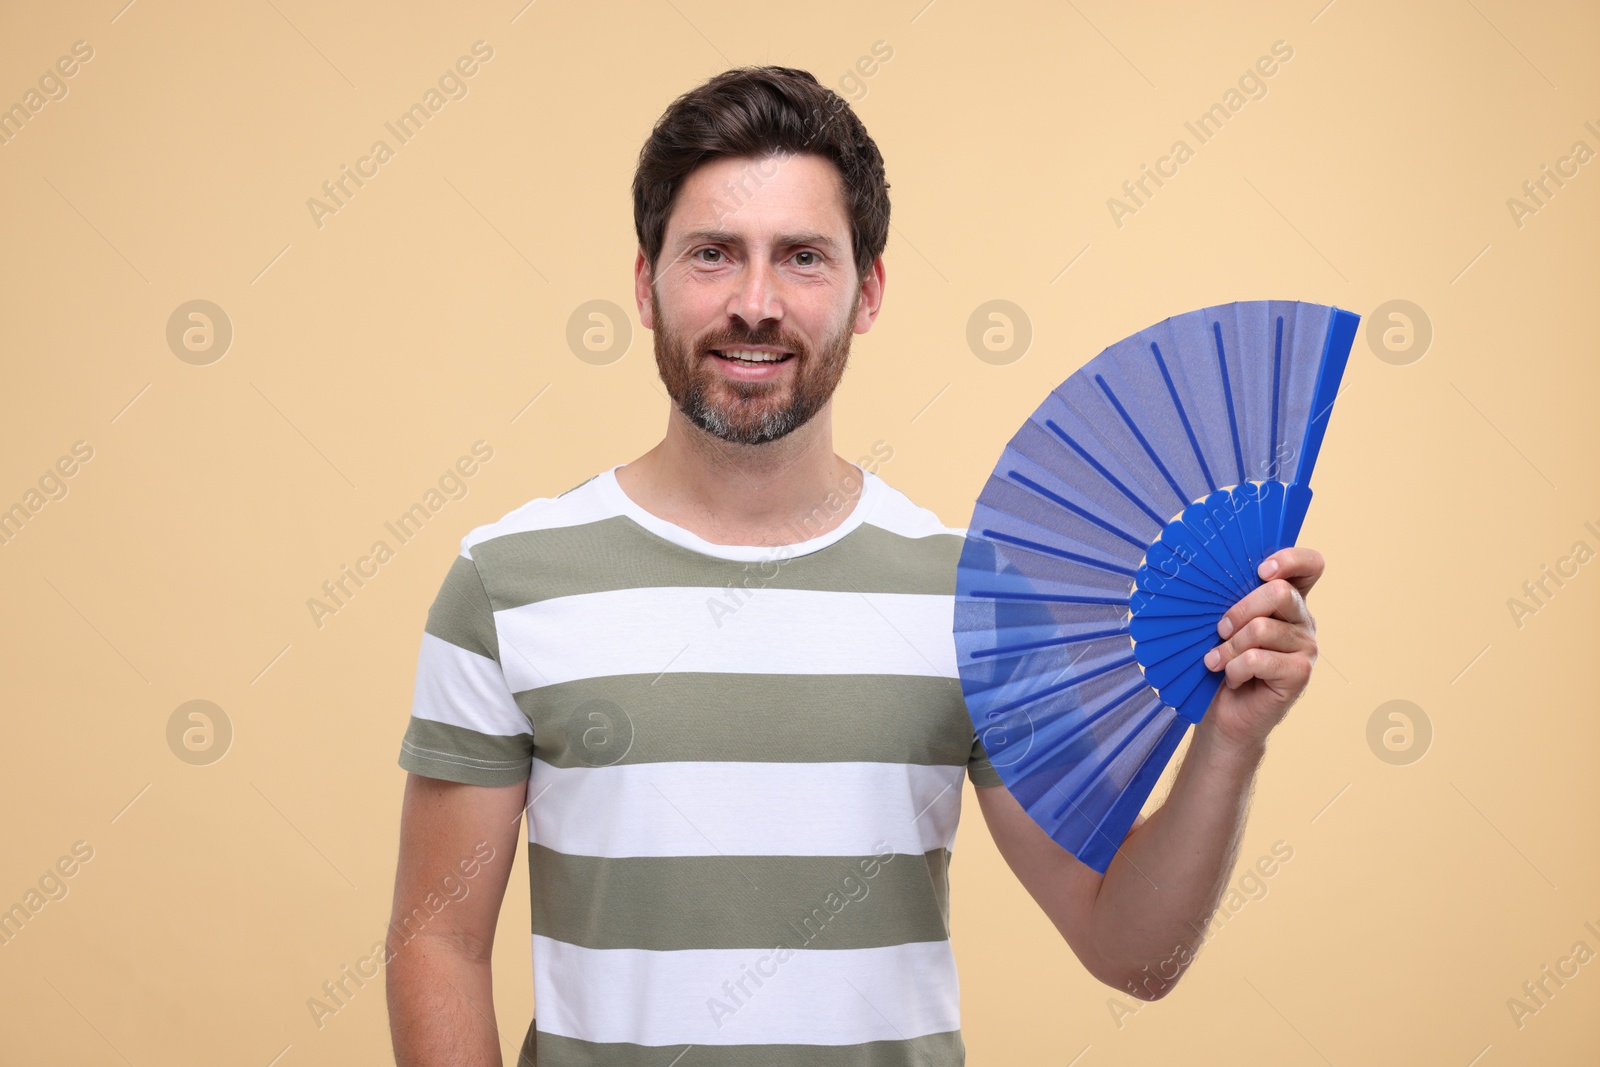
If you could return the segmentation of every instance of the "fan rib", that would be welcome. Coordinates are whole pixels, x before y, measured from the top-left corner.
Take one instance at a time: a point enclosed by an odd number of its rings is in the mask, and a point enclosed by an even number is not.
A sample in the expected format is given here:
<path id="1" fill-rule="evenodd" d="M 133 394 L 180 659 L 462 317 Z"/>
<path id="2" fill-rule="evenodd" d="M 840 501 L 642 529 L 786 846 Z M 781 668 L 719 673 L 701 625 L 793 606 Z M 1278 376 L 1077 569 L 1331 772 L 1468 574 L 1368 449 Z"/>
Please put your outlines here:
<path id="1" fill-rule="evenodd" d="M 1042 750 L 1038 758 L 1042 760 L 1052 758 L 1071 745 L 1090 727 L 1097 723 L 1141 691 L 1148 691 L 1149 687 L 1144 682 L 1139 682 L 1112 699 L 1102 707 L 1085 714 L 1081 720 L 1074 724 L 1060 737 L 1055 739 L 1049 748 Z"/>
<path id="2" fill-rule="evenodd" d="M 1194 615 L 1214 611 L 1219 618 L 1224 611 L 1220 609 L 1223 602 L 1213 600 L 1199 601 L 1166 592 L 1155 593 L 1150 591 L 1136 589 L 1129 599 L 1129 607 L 1139 615 L 1152 616 Z M 1192 603 L 1203 610 L 1189 611 L 1187 605 Z"/>
<path id="3" fill-rule="evenodd" d="M 1059 819 L 1068 807 L 1077 807 L 1077 801 L 1088 788 L 1096 783 L 1101 773 L 1114 762 L 1124 749 L 1143 733 L 1143 731 L 1157 715 L 1166 710 L 1165 705 L 1159 705 L 1148 713 L 1135 729 L 1130 730 L 1120 743 L 1098 764 L 1092 773 L 1088 775 L 1061 807 L 1052 814 L 1052 819 Z M 1056 791 L 1060 793 L 1059 786 L 1055 786 Z"/>
<path id="4" fill-rule="evenodd" d="M 1197 651 L 1201 655 L 1220 642 L 1213 627 L 1197 627 L 1141 643 L 1143 647 L 1160 646 L 1161 654 L 1142 664 L 1148 681 L 1152 672 L 1159 670 L 1163 677 L 1167 675 L 1173 659 Z M 1182 665 L 1185 669 L 1192 664 L 1193 656 L 1184 658 Z M 1165 684 L 1157 685 L 1158 689 L 1170 684 L 1178 675 L 1173 675 Z M 1178 645 L 1179 639 L 1187 639 L 1187 644 Z"/>
<path id="5" fill-rule="evenodd" d="M 1158 661 L 1165 654 L 1160 650 L 1180 639 L 1186 644 L 1209 635 L 1214 644 L 1221 640 L 1215 637 L 1216 623 L 1209 614 L 1198 618 L 1185 618 L 1182 622 L 1171 625 L 1149 625 L 1150 620 L 1135 617 L 1130 623 L 1130 639 L 1135 642 L 1135 653 L 1142 663 L 1149 664 Z M 1132 623 L 1141 623 L 1137 631 L 1133 630 Z"/>
<path id="6" fill-rule="evenodd" d="M 1172 690 L 1181 677 L 1187 672 L 1198 666 L 1202 672 L 1206 670 L 1200 658 L 1216 644 L 1219 639 L 1209 635 L 1193 642 L 1189 649 L 1190 655 L 1186 657 L 1170 654 L 1143 667 L 1146 682 L 1164 694 L 1162 699 L 1170 705 L 1175 705 L 1177 701 L 1168 699 L 1164 691 Z M 1173 693 L 1181 698 L 1187 688 Z"/>
<path id="7" fill-rule="evenodd" d="M 1214 631 L 1219 613 L 1178 616 L 1134 616 L 1127 625 L 1130 639 L 1138 644 L 1185 632 Z"/>
<path id="8" fill-rule="evenodd" d="M 1136 579 L 1134 592 L 1161 598 L 1169 597 L 1179 600 L 1212 606 L 1220 614 L 1228 610 L 1237 601 L 1179 579 L 1160 576 L 1153 578 L 1147 576 L 1142 584 Z M 1130 609 L 1132 606 L 1132 594 L 1130 594 Z"/>
<path id="9" fill-rule="evenodd" d="M 1203 718 L 1216 694 L 1226 679 L 1222 672 L 1211 672 L 1202 678 L 1191 693 L 1182 700 L 1174 709 L 1181 718 L 1191 724 L 1198 725 Z"/>
<path id="10" fill-rule="evenodd" d="M 1094 605 L 1111 606 L 1127 606 L 1128 602 L 1127 598 L 1082 597 L 1059 594 L 1010 592 L 998 590 L 974 589 L 967 595 L 973 598 L 982 598 L 1011 601 Z"/>
<path id="11" fill-rule="evenodd" d="M 1283 333 L 1283 316 L 1279 315 L 1276 319 L 1273 365 L 1270 434 L 1273 449 L 1270 459 L 1270 479 L 1275 480 L 1281 478 L 1280 465 L 1282 457 L 1282 451 L 1278 432 Z"/>
<path id="12" fill-rule="evenodd" d="M 1159 537 L 1146 552 L 1145 566 L 1165 577 L 1181 581 L 1216 595 L 1221 602 L 1231 605 L 1237 598 L 1229 587 L 1209 576 L 1197 566 L 1189 566 L 1189 562 L 1179 557 L 1170 544 Z M 1169 570 L 1167 564 L 1175 562 L 1176 566 Z"/>
<path id="13" fill-rule="evenodd" d="M 1219 487 L 1207 464 L 1186 412 L 1179 397 L 1174 383 L 1156 342 L 1151 341 L 1150 346 L 1165 384 L 1179 416 L 1180 420 L 1211 492 L 1215 492 Z"/>
<path id="14" fill-rule="evenodd" d="M 980 535 L 992 541 L 1010 544 L 1077 562 L 1107 572 L 1134 578 L 1137 572 L 1129 568 L 1012 535 L 990 529 L 983 529 Z"/>
<path id="15" fill-rule="evenodd" d="M 1143 500 L 1118 479 L 1051 419 L 1046 418 L 1045 425 L 1066 443 L 1094 469 L 1103 478 L 1132 502 L 1159 527 L 1164 526 L 1166 521 Z"/>
<path id="16" fill-rule="evenodd" d="M 988 713 L 988 718 L 992 720 L 1004 714 L 1067 690 L 1123 667 L 1137 665 L 1137 659 L 1131 654 L 1123 658 L 1094 669 L 1080 676 L 1023 696 L 1007 704 L 991 709 Z"/>
<path id="17" fill-rule="evenodd" d="M 1012 470 L 1007 473 L 1008 478 L 1043 497 L 1063 507 L 1091 523 L 1122 539 L 1142 551 L 1148 546 L 1148 541 L 1140 539 L 1081 507 L 1074 504 L 1016 471 Z"/>
<path id="18" fill-rule="evenodd" d="M 1338 394 L 1356 328 L 1355 317 L 1346 312 L 1335 310 L 1328 326 L 1313 388 L 1311 414 L 1305 426 L 1295 481 L 1303 485 L 1308 484 L 1323 441 L 1331 409 Z"/>
<path id="19" fill-rule="evenodd" d="M 1207 605 L 1215 605 L 1224 612 L 1239 602 L 1238 598 L 1228 593 L 1220 593 L 1189 581 L 1180 576 L 1160 573 L 1147 575 L 1142 579 L 1133 579 L 1134 592 L 1149 593 L 1154 597 L 1172 597 L 1176 600 L 1190 600 Z M 1181 585 L 1185 589 L 1170 589 L 1174 583 Z M 1193 568 L 1186 574 L 1199 574 Z"/>
<path id="20" fill-rule="evenodd" d="M 1107 638 L 1129 635 L 1128 626 L 1114 629 L 1095 631 L 1010 645 L 999 645 L 984 649 L 973 650 L 969 654 L 969 660 L 997 656 L 1008 653 L 1032 651 L 1049 647 L 1062 647 Z"/>
<path id="21" fill-rule="evenodd" d="M 1158 469 L 1174 493 L 1178 501 L 1180 510 L 1188 504 L 1190 498 L 1179 485 L 1137 425 L 1101 375 L 1095 374 L 1095 380 L 1112 403 L 1119 415 Z"/>
<path id="22" fill-rule="evenodd" d="M 1162 701 L 1175 710 L 1184 705 L 1192 694 L 1206 685 L 1208 679 L 1225 678 L 1222 671 L 1210 671 L 1198 657 L 1204 653 L 1196 652 L 1196 662 L 1190 667 L 1167 680 L 1160 690 Z"/>
<path id="23" fill-rule="evenodd" d="M 1107 868 L 1122 842 L 1106 833 L 1105 828 L 1117 829 L 1122 826 L 1129 826 L 1149 795 L 1176 748 L 1187 731 L 1190 723 L 1179 718 L 1168 726 L 1138 770 L 1095 828 L 1095 832 L 1111 845 L 1109 853 L 1090 845 L 1085 848 L 1084 862 L 1101 873 Z"/>
<path id="24" fill-rule="evenodd" d="M 1227 410 L 1238 474 L 1238 483 L 1243 483 L 1246 479 L 1237 420 L 1225 354 L 1220 322 L 1212 321 L 1224 398 Z"/>
<path id="25" fill-rule="evenodd" d="M 1204 628 L 1214 630 L 1216 621 L 1221 615 L 1214 612 L 1203 614 L 1168 616 L 1135 616 L 1128 625 L 1130 640 L 1137 643 L 1156 639 L 1170 634 Z"/>

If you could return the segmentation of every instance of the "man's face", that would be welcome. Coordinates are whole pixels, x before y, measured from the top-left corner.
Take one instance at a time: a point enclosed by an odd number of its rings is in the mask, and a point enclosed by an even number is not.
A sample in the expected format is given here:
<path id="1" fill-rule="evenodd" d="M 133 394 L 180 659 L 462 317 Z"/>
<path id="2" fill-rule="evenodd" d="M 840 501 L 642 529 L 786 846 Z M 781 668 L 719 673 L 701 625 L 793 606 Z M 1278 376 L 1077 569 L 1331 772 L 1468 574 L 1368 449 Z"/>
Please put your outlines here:
<path id="1" fill-rule="evenodd" d="M 760 444 L 780 438 L 808 422 L 828 402 L 846 367 L 853 332 L 866 332 L 876 312 L 876 296 L 864 310 L 837 169 L 824 158 L 812 155 L 717 159 L 696 169 L 685 182 L 667 224 L 657 270 L 649 285 L 649 315 L 658 369 L 673 404 L 699 428 L 731 443 Z M 875 264 L 874 281 L 881 286 L 881 273 Z"/>

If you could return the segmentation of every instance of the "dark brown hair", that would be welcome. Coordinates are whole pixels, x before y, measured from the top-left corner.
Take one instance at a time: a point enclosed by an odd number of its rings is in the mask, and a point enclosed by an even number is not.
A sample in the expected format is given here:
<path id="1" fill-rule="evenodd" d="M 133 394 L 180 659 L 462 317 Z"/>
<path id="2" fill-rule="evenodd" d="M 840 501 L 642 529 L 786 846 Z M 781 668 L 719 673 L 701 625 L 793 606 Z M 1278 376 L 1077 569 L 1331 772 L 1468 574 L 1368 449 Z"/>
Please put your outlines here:
<path id="1" fill-rule="evenodd" d="M 662 249 L 667 221 L 684 180 L 700 165 L 719 158 L 754 158 L 776 153 L 812 153 L 833 162 L 842 179 L 845 211 L 851 222 L 852 249 L 859 282 L 886 246 L 890 207 L 882 155 L 849 104 L 806 71 L 778 66 L 729 69 L 676 99 L 661 116 L 641 150 L 632 188 L 637 237 L 653 273 Z"/>

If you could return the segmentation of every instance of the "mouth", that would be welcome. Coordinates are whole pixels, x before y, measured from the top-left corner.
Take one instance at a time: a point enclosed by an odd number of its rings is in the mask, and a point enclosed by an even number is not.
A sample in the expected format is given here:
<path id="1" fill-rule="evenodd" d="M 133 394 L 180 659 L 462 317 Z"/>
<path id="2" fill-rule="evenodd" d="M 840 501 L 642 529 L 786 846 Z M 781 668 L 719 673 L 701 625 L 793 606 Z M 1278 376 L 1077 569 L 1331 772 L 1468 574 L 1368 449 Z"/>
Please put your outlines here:
<path id="1" fill-rule="evenodd" d="M 773 352 L 744 349 L 731 348 L 723 350 L 710 350 L 711 354 L 724 362 L 739 366 L 758 367 L 765 367 L 786 362 L 793 358 L 793 352 Z"/>

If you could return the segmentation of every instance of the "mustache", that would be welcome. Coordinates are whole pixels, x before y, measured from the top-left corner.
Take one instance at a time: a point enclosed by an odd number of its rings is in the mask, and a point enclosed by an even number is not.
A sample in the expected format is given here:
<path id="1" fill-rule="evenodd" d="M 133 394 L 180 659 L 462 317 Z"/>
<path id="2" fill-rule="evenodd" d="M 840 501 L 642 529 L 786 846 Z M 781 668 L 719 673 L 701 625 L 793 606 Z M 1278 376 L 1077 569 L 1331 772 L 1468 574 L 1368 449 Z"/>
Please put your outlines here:
<path id="1" fill-rule="evenodd" d="M 703 349 L 723 350 L 745 346 L 768 346 L 781 348 L 785 351 L 801 354 L 805 353 L 807 347 L 793 338 L 785 337 L 776 331 L 759 331 L 738 333 L 726 332 L 708 337 L 702 344 Z"/>

